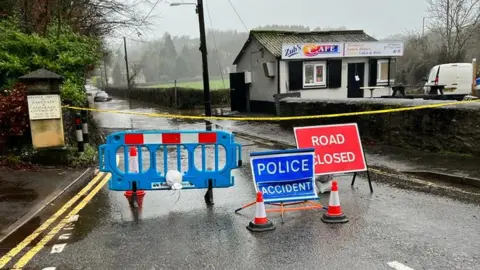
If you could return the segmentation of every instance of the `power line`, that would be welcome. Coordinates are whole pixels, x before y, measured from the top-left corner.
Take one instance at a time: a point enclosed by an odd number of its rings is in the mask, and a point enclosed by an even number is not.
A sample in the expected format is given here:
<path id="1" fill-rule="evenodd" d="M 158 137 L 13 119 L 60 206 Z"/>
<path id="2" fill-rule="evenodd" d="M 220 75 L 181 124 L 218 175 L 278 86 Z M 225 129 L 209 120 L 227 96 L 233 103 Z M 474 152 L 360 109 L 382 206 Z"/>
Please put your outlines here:
<path id="1" fill-rule="evenodd" d="M 148 19 L 153 11 L 160 2 L 164 0 L 157 0 L 148 13 L 141 21 L 142 22 L 138 25 L 140 26 Z M 124 36 L 128 39 L 137 42 L 143 43 L 147 43 L 146 41 L 136 40 L 137 39 L 132 39 L 131 36 L 135 31 L 137 31 L 139 32 L 138 28 L 135 28 L 132 32 Z M 121 47 L 123 45 L 121 42 L 116 51 L 118 51 Z M 118 37 L 118 39 L 123 39 L 123 37 Z M 121 33 L 117 33 L 120 35 L 121 35 Z"/>
<path id="2" fill-rule="evenodd" d="M 223 87 L 225 88 L 225 84 L 224 80 L 223 71 L 222 67 L 220 63 L 220 59 L 217 46 L 216 44 L 215 33 L 214 35 L 213 25 L 210 14 L 209 8 L 207 2 L 209 1 L 205 1 L 205 5 L 207 10 L 207 13 L 210 25 L 210 29 L 212 34 L 214 45 L 217 56 L 217 63 L 219 67 L 222 80 Z"/>
<path id="3" fill-rule="evenodd" d="M 148 14 L 143 18 L 139 26 L 141 26 L 144 22 L 145 24 L 145 22 L 151 14 L 157 5 L 162 1 L 164 0 L 157 0 L 150 10 Z M 135 29 L 135 30 L 131 32 L 128 36 L 132 35 L 135 31 L 138 31 L 138 28 Z"/>
<path id="4" fill-rule="evenodd" d="M 243 25 L 247 32 L 248 34 L 249 30 L 248 28 L 245 24 L 241 17 L 237 11 L 235 7 L 231 1 L 232 0 L 228 0 L 229 3 L 232 8 Z"/>

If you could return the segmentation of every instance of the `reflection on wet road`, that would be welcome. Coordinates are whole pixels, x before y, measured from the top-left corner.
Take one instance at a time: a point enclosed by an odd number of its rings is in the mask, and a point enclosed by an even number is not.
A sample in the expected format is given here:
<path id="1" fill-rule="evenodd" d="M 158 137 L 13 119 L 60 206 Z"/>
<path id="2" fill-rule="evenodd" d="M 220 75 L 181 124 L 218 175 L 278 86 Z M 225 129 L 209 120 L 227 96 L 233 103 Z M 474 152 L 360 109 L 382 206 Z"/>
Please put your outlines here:
<path id="1" fill-rule="evenodd" d="M 477 205 L 461 203 L 453 200 L 374 183 L 374 194 L 370 194 L 366 179 L 358 179 L 354 188 L 350 187 L 350 177 L 345 176 L 339 177 L 341 206 L 350 221 L 340 225 L 328 225 L 320 221 L 324 211 L 292 212 L 286 214 L 285 223 L 281 225 L 279 214 L 268 214 L 278 229 L 262 234 L 252 234 L 245 227 L 254 217 L 254 208 L 249 208 L 236 215 L 233 210 L 255 199 L 248 159 L 250 152 L 267 150 L 272 147 L 245 140 L 239 140 L 244 146 L 243 154 L 244 166 L 234 172 L 236 179 L 234 187 L 214 190 L 215 206 L 206 207 L 203 198 L 205 190 L 192 190 L 147 192 L 141 212 L 132 212 L 122 192 L 109 191 L 106 187 L 81 211 L 68 240 L 59 240 L 57 235 L 27 266 L 32 269 L 51 267 L 58 269 L 391 269 L 398 263 L 414 269 L 478 269 L 480 264 L 480 235 L 478 214 L 480 209 Z M 184 123 L 179 121 L 123 115 L 108 116 L 104 114 L 96 116 L 102 126 L 110 130 L 129 128 L 131 124 L 136 129 L 204 129 L 203 122 Z M 104 105 L 124 110 L 122 101 L 115 101 Z M 67 243 L 60 253 L 52 253 L 54 244 Z M 321 195 L 321 203 L 327 206 L 329 194 Z M 147 112 L 154 110 L 137 108 Z"/>
<path id="2" fill-rule="evenodd" d="M 100 127 L 107 129 L 161 129 L 196 129 L 205 130 L 205 125 L 203 121 L 185 120 L 171 119 L 157 118 L 142 116 L 125 114 L 103 113 L 94 113 Z M 153 108 L 151 104 L 148 104 L 136 102 L 131 102 L 115 99 L 110 102 L 102 103 L 94 103 L 94 108 L 114 110 L 127 110 L 140 113 L 170 113 L 179 114 L 183 113 L 188 114 L 198 114 L 200 111 L 182 111 L 163 108 L 161 107 Z"/>

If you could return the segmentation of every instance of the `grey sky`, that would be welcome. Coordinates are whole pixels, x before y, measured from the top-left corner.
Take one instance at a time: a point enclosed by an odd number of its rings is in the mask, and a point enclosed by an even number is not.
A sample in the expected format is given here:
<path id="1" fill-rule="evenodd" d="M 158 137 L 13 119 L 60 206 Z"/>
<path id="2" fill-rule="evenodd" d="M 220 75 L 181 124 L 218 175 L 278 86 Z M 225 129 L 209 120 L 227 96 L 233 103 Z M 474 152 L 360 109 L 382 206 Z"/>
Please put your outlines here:
<path id="1" fill-rule="evenodd" d="M 311 27 L 335 27 L 344 26 L 350 29 L 360 29 L 377 38 L 381 38 L 400 33 L 406 30 L 422 30 L 422 17 L 426 15 L 426 1 L 422 0 L 366 0 L 362 1 L 352 0 L 231 0 L 246 25 L 249 29 L 260 25 L 273 24 L 294 25 L 303 25 Z M 194 6 L 184 6 L 170 7 L 168 3 L 160 3 L 152 13 L 154 24 L 146 34 L 145 39 L 159 38 L 167 31 L 174 36 L 183 35 L 198 36 L 198 20 L 194 10 Z M 231 29 L 236 29 L 240 31 L 246 31 L 227 0 L 205 0 L 211 14 L 212 25 L 206 13 L 206 26 L 224 30 Z M 167 2 L 196 2 L 196 0 L 168 0 Z"/>

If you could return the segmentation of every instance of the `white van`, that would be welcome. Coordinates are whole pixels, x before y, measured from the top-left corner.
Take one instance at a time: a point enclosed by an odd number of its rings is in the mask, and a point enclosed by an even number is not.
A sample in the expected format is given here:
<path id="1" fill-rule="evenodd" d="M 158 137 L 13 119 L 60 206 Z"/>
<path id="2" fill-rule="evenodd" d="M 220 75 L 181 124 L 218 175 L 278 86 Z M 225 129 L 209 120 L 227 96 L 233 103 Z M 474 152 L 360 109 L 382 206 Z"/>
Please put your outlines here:
<path id="1" fill-rule="evenodd" d="M 429 93 L 431 85 L 445 85 L 444 93 L 445 95 L 452 94 L 470 94 L 471 92 L 473 80 L 473 68 L 471 63 L 451 63 L 445 64 L 437 65 L 432 68 L 426 81 L 424 86 L 424 90 L 425 94 Z"/>

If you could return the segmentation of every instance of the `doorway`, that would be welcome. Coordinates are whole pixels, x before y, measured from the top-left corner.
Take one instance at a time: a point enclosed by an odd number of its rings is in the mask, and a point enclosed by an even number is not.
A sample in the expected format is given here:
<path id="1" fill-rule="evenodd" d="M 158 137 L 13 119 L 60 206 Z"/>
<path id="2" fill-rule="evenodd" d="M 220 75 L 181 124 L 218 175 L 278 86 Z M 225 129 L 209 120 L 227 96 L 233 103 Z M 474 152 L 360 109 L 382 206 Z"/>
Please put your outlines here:
<path id="1" fill-rule="evenodd" d="M 239 72 L 237 73 L 230 73 L 230 93 L 231 111 L 246 112 L 247 108 L 248 96 L 247 86 L 245 83 L 245 72 Z"/>
<path id="2" fill-rule="evenodd" d="M 347 93 L 347 98 L 363 98 L 364 96 L 364 90 L 359 88 L 364 86 L 365 63 L 349 63 L 348 66 L 348 70 Z"/>

